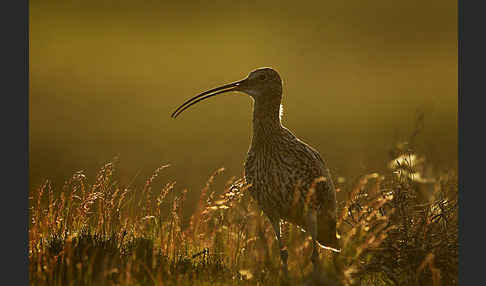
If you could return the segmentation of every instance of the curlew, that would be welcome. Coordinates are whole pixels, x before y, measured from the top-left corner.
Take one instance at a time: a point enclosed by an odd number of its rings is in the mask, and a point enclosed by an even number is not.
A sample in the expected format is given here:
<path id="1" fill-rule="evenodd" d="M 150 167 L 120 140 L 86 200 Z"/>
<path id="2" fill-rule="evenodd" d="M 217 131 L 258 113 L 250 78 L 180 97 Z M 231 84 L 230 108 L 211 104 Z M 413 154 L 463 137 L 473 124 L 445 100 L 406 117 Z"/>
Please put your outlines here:
<path id="1" fill-rule="evenodd" d="M 273 68 L 260 68 L 251 72 L 247 77 L 242 80 L 224 85 L 202 93 L 188 100 L 176 109 L 172 115 L 173 119 L 191 106 L 203 100 L 226 92 L 235 91 L 245 93 L 254 99 L 253 122 L 253 134 L 251 143 L 244 166 L 246 183 L 250 184 L 249 191 L 270 221 L 279 244 L 281 262 L 283 269 L 287 275 L 287 261 L 288 255 L 281 230 L 283 220 L 295 224 L 310 234 L 313 240 L 313 250 L 311 258 L 315 272 L 319 266 L 317 246 L 323 247 L 339 252 L 339 248 L 336 230 L 336 199 L 335 188 L 325 162 L 316 150 L 298 138 L 281 124 L 282 81 L 279 75 Z"/>

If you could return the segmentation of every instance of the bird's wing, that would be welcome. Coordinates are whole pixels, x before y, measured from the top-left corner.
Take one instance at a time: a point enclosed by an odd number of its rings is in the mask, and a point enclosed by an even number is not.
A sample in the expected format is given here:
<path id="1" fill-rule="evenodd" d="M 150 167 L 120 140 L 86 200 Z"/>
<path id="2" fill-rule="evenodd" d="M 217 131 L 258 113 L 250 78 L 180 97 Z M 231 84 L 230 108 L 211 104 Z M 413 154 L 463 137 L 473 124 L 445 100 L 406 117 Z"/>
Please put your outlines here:
<path id="1" fill-rule="evenodd" d="M 326 165 L 325 161 L 322 158 L 317 150 L 306 144 L 305 143 L 305 147 L 309 155 L 311 155 L 313 164 L 309 164 L 313 167 L 309 171 L 314 179 L 307 184 L 309 188 L 313 188 L 315 193 L 316 207 L 320 209 L 334 210 L 336 205 L 335 189 L 329 170 Z"/>

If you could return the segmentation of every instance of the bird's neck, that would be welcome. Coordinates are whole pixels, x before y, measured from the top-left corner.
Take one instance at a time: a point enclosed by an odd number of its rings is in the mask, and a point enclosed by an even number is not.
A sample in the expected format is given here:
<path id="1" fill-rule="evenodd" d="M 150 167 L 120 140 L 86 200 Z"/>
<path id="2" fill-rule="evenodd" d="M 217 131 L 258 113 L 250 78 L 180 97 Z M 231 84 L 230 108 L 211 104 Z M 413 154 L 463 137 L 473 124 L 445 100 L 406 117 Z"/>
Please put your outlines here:
<path id="1" fill-rule="evenodd" d="M 280 98 L 276 98 L 272 100 L 260 100 L 256 99 L 254 103 L 253 118 L 253 142 L 263 140 L 266 138 L 271 138 L 273 134 L 280 132 L 282 128 L 280 117 L 280 106 L 281 102 Z"/>

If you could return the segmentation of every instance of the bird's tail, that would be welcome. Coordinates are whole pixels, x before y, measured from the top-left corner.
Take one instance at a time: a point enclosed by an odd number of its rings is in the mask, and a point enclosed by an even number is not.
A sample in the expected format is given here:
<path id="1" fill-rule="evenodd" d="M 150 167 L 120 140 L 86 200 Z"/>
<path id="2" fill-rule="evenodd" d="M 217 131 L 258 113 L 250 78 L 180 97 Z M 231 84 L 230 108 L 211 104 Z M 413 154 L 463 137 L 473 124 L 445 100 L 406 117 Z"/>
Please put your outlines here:
<path id="1" fill-rule="evenodd" d="M 327 249 L 331 250 L 335 252 L 340 252 L 340 245 L 338 237 L 336 230 L 336 224 L 335 220 L 330 220 L 330 221 L 326 219 L 327 220 L 323 223 L 324 222 L 319 222 L 318 226 L 317 237 L 317 241 L 321 247 Z"/>

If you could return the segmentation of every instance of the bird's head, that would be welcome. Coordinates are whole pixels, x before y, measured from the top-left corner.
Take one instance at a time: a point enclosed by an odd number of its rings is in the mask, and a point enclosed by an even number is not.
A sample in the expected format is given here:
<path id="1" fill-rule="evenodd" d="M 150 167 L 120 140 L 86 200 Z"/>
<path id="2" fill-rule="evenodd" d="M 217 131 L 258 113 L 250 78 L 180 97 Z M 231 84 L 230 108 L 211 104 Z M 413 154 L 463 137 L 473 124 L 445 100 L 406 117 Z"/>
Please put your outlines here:
<path id="1" fill-rule="evenodd" d="M 178 116 L 178 115 L 191 106 L 201 101 L 214 96 L 232 91 L 238 91 L 249 95 L 256 100 L 269 101 L 276 101 L 280 102 L 282 91 L 282 81 L 278 73 L 274 69 L 266 67 L 257 69 L 251 72 L 247 77 L 242 80 L 238 81 L 215 88 L 202 93 L 188 100 L 177 108 L 172 114 L 173 119 Z"/>
<path id="2" fill-rule="evenodd" d="M 266 96 L 267 97 L 280 95 L 282 90 L 282 83 L 281 79 L 279 75 L 276 71 L 271 68 L 260 68 L 251 72 L 246 79 L 242 80 L 238 90 L 246 93 L 256 99 L 260 97 Z"/>

